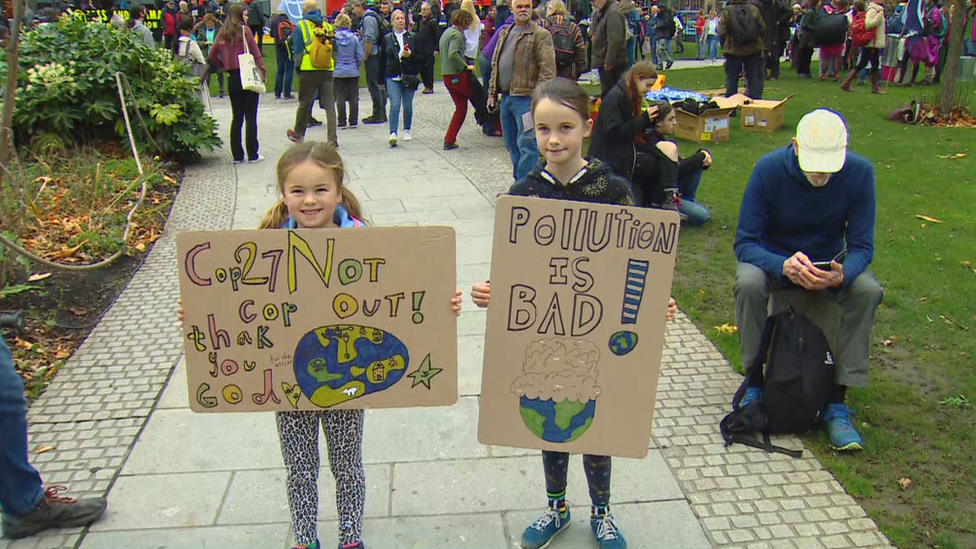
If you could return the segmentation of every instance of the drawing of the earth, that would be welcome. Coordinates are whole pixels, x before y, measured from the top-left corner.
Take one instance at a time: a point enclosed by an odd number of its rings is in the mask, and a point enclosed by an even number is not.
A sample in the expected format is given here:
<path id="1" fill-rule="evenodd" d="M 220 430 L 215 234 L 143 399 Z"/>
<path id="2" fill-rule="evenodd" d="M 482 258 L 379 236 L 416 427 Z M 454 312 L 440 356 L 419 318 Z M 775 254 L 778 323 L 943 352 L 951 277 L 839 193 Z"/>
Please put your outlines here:
<path id="1" fill-rule="evenodd" d="M 589 428 L 593 420 L 596 401 L 590 400 L 584 403 L 577 400 L 566 399 L 556 404 L 552 399 L 542 400 L 538 398 L 531 399 L 523 395 L 520 399 L 520 413 L 524 423 L 530 431 L 543 440 L 555 443 L 566 443 L 577 439 Z"/>
<path id="2" fill-rule="evenodd" d="M 304 395 L 315 405 L 325 408 L 389 388 L 401 379 L 409 362 L 408 352 L 404 344 L 392 334 L 373 328 L 355 325 L 332 325 L 318 328 L 307 333 L 301 338 L 295 350 L 293 362 L 297 383 Z"/>

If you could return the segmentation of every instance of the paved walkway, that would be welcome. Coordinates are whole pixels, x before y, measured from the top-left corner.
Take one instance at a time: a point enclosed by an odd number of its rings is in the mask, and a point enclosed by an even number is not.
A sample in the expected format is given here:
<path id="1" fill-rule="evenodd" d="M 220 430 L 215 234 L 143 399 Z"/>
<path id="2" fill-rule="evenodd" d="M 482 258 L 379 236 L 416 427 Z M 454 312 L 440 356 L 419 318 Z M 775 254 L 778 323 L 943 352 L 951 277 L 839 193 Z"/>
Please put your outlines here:
<path id="1" fill-rule="evenodd" d="M 74 494 L 109 493 L 107 517 L 89 529 L 61 531 L 14 543 L 0 541 L 0 549 L 61 547 L 104 548 L 285 548 L 291 543 L 282 464 L 271 414 L 197 415 L 188 410 L 181 341 L 175 320 L 177 285 L 174 238 L 179 231 L 251 228 L 274 198 L 274 162 L 288 144 L 283 135 L 293 119 L 295 103 L 262 98 L 259 127 L 265 163 L 234 167 L 225 151 L 189 168 L 165 233 L 126 290 L 30 412 L 30 447 L 50 445 L 56 449 L 32 457 L 49 484 L 66 484 Z M 668 328 L 650 454 L 645 460 L 615 460 L 613 499 L 615 513 L 633 549 L 734 547 L 798 549 L 889 546 L 871 519 L 807 451 L 799 460 L 737 446 L 726 451 L 716 428 L 739 381 L 723 357 L 682 313 Z M 485 315 L 466 299 L 459 325 L 459 402 L 451 408 L 368 411 L 364 449 L 368 482 L 365 540 L 371 548 L 514 548 L 521 531 L 545 504 L 541 461 L 536 451 L 482 446 L 475 440 Z M 445 152 L 440 149 L 453 104 L 440 84 L 434 96 L 416 96 L 414 141 L 389 150 L 387 127 L 367 126 L 338 133 L 354 189 L 375 225 L 452 225 L 457 231 L 458 281 L 463 290 L 488 276 L 494 198 L 509 187 L 511 168 L 501 140 L 484 138 L 470 116 L 458 139 L 461 149 Z M 586 491 L 579 460 L 573 459 L 568 498 L 579 510 L 575 525 L 551 547 L 562 549 L 594 547 L 585 519 Z M 336 529 L 332 476 L 325 467 L 321 479 L 320 537 L 324 547 L 332 546 Z M 229 122 L 229 105 L 217 102 L 215 115 L 225 127 Z M 325 128 L 315 128 L 308 137 L 324 139 Z M 799 448 L 802 442 L 789 438 L 781 442 Z"/>

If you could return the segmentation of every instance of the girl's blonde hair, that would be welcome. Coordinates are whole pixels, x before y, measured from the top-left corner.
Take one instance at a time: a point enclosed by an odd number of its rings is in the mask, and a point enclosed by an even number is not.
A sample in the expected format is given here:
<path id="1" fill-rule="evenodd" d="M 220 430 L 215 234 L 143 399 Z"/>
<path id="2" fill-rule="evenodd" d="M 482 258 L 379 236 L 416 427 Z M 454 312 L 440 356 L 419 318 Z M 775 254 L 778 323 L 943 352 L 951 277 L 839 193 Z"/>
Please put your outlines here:
<path id="1" fill-rule="evenodd" d="M 347 14 L 341 13 L 335 18 L 334 25 L 338 30 L 338 28 L 351 29 L 352 23 L 351 19 Z"/>
<path id="2" fill-rule="evenodd" d="M 278 187 L 278 191 L 282 198 L 263 214 L 258 229 L 274 229 L 282 227 L 289 216 L 288 211 L 283 199 L 284 191 L 284 183 L 292 169 L 306 161 L 310 161 L 322 168 L 331 171 L 336 177 L 341 203 L 351 217 L 362 220 L 362 209 L 358 200 L 354 195 L 343 183 L 346 178 L 346 174 L 343 162 L 336 149 L 327 143 L 311 141 L 305 141 L 291 146 L 281 155 L 276 168 Z"/>
<path id="3" fill-rule="evenodd" d="M 550 16 L 561 15 L 568 16 L 568 10 L 565 3 L 561 0 L 550 0 L 547 4 L 547 14 Z"/>
<path id="4" fill-rule="evenodd" d="M 463 11 L 467 12 L 471 14 L 473 18 L 472 22 L 468 26 L 469 29 L 474 29 L 478 27 L 480 23 L 480 19 L 476 11 L 472 0 L 463 0 L 459 9 Z"/>

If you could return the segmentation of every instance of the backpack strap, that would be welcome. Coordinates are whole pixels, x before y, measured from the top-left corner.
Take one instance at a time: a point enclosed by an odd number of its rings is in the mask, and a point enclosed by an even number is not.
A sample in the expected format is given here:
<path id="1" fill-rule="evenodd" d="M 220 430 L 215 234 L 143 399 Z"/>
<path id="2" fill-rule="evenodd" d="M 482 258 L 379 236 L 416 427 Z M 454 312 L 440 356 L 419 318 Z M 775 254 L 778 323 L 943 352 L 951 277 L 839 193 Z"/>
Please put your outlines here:
<path id="1" fill-rule="evenodd" d="M 763 450 L 768 453 L 781 453 L 797 459 L 802 457 L 802 450 L 791 450 L 771 443 L 770 437 L 768 429 L 762 431 L 762 442 L 750 437 L 735 433 L 731 433 L 728 426 L 736 412 L 732 412 L 725 417 L 720 423 L 720 430 L 725 443 L 726 449 L 734 443 L 738 443 L 755 448 Z"/>

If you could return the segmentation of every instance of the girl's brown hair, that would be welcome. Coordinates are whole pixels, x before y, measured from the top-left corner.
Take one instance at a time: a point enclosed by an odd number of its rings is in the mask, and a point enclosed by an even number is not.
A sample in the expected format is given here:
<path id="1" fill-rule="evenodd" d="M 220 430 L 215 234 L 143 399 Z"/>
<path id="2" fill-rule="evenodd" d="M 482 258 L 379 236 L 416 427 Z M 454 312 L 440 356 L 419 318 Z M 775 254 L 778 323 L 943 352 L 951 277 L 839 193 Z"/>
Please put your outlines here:
<path id="1" fill-rule="evenodd" d="M 650 60 L 644 60 L 635 64 L 624 76 L 626 93 L 631 105 L 632 115 L 635 119 L 641 115 L 643 104 L 643 97 L 640 93 L 638 87 L 639 80 L 648 79 L 656 79 L 658 75 L 656 69 Z M 643 144 L 643 136 L 639 133 L 635 138 L 638 145 Z"/>
<path id="2" fill-rule="evenodd" d="M 330 171 L 335 175 L 342 205 L 350 216 L 362 221 L 362 209 L 358 200 L 354 195 L 343 183 L 346 177 L 343 161 L 335 148 L 326 143 L 311 141 L 305 141 L 291 146 L 280 157 L 276 169 L 279 195 L 284 195 L 284 183 L 292 169 L 306 161 L 311 161 L 320 167 Z M 284 200 L 280 198 L 277 203 L 264 213 L 259 225 L 259 229 L 279 228 L 285 223 L 289 216 Z"/>
<path id="3" fill-rule="evenodd" d="M 560 77 L 558 77 L 536 88 L 532 96 L 531 111 L 534 115 L 538 103 L 545 99 L 549 99 L 564 106 L 568 107 L 577 112 L 584 121 L 589 119 L 589 98 L 586 92 L 575 81 Z"/>
<path id="4" fill-rule="evenodd" d="M 236 44 L 243 40 L 243 36 L 242 28 L 244 25 L 244 6 L 240 3 L 232 3 L 228 9 L 227 16 L 214 41 L 218 43 Z"/>
<path id="5" fill-rule="evenodd" d="M 466 11 L 457 8 L 452 15 L 450 23 L 453 26 L 463 29 L 470 27 L 473 20 L 472 14 Z"/>
<path id="6" fill-rule="evenodd" d="M 656 128 L 658 123 L 663 122 L 664 120 L 674 109 L 671 103 L 667 101 L 658 101 L 653 104 L 658 107 L 658 111 L 656 117 L 653 121 L 654 127 Z"/>

